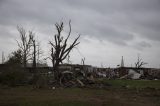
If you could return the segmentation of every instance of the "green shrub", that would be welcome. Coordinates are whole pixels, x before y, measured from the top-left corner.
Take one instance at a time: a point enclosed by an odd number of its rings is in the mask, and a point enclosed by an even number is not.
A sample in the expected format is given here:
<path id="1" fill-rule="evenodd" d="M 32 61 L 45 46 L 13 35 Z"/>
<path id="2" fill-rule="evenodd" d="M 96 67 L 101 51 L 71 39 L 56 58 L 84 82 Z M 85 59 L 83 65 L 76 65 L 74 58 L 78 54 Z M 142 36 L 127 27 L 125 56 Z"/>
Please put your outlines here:
<path id="1" fill-rule="evenodd" d="M 23 69 L 16 67 L 18 68 L 12 67 L 12 70 L 11 67 L 10 67 L 8 68 L 2 72 L 1 71 L 0 78 L 0 83 L 5 85 L 14 86 L 25 84 L 27 81 L 27 74 Z"/>

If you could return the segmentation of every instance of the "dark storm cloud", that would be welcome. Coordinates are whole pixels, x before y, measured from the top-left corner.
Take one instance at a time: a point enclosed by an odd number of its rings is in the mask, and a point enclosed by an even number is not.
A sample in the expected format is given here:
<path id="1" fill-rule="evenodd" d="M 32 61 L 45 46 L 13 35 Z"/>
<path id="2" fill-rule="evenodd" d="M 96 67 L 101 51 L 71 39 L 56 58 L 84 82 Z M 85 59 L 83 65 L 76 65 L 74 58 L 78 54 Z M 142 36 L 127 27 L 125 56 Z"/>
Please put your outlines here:
<path id="1" fill-rule="evenodd" d="M 125 37 L 128 38 L 126 37 L 132 38 L 132 39 L 126 39 L 127 40 L 131 40 L 135 37 L 132 36 L 132 33 L 137 33 L 140 37 L 153 40 L 160 41 L 160 35 L 159 37 L 160 31 L 160 20 L 159 22 L 160 16 L 160 1 L 158 0 L 117 0 L 119 1 L 107 0 L 100 1 L 94 0 L 88 0 L 84 2 L 80 1 L 73 0 L 69 0 L 70 2 L 67 1 L 68 5 L 69 5 L 75 8 L 82 9 L 84 13 L 80 14 L 82 18 L 79 20 L 83 20 L 83 17 L 85 17 L 84 22 L 79 21 L 85 26 L 81 32 L 91 34 L 98 37 L 102 36 L 106 38 L 106 40 L 116 42 L 116 39 L 117 41 L 125 43 L 125 39 Z M 122 29 L 122 31 L 117 33 L 119 34 L 118 35 L 116 34 L 118 29 Z M 100 23 L 98 24 L 102 25 L 106 27 L 100 27 L 95 23 Z M 117 28 L 113 28 L 112 26 L 117 26 Z M 84 24 L 86 22 L 88 25 Z M 121 35 L 123 33 L 124 37 Z M 113 30 L 111 32 L 110 28 L 111 29 Z M 78 16 L 77 19 L 79 19 Z"/>
<path id="2" fill-rule="evenodd" d="M 29 0 L 25 1 L 21 0 L 2 0 L 0 7 L 0 24 L 5 26 L 29 23 L 34 23 L 40 27 L 43 27 L 44 24 L 47 25 L 53 24 L 57 21 L 71 19 L 73 20 L 73 25 L 77 27 L 75 27 L 76 31 L 86 35 L 88 35 L 103 39 L 103 40 L 107 40 L 114 43 L 120 43 L 126 45 L 126 42 L 134 39 L 132 32 L 139 33 L 141 37 L 148 38 L 154 40 L 160 40 L 159 32 L 160 26 L 160 20 L 159 22 L 160 16 L 160 4 L 159 0 L 120 0 L 116 1 L 110 0 L 103 0 L 99 1 L 95 0 L 83 0 L 85 1 L 77 0 L 39 0 Z"/>

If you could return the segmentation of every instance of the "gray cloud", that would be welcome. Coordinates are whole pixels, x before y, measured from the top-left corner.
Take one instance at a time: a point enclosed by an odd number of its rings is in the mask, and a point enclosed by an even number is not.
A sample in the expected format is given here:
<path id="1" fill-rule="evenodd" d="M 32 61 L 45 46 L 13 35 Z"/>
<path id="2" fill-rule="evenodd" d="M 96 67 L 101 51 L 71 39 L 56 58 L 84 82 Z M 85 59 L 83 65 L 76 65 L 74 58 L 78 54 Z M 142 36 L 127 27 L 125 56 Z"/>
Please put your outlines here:
<path id="1" fill-rule="evenodd" d="M 150 48 L 151 46 L 152 45 L 144 41 L 143 41 L 139 43 L 139 46 L 143 47 L 147 47 Z"/>
<path id="2" fill-rule="evenodd" d="M 147 48 L 151 48 L 152 46 L 149 42 L 143 41 L 141 41 L 136 43 L 132 46 L 138 50 L 142 51 Z"/>
<path id="3" fill-rule="evenodd" d="M 110 0 L 54 0 L 0 0 L 0 39 L 5 39 L 9 41 L 9 39 L 16 38 L 16 26 L 21 25 L 30 29 L 35 28 L 41 35 L 46 41 L 48 37 L 54 33 L 53 27 L 54 23 L 61 21 L 65 21 L 66 24 L 70 18 L 71 19 L 74 33 L 81 33 L 82 35 L 81 37 L 85 39 L 86 36 L 91 39 L 96 39 L 100 41 L 113 43 L 113 45 L 122 46 L 134 49 L 141 48 L 138 50 L 143 50 L 146 48 L 152 48 L 158 45 L 154 45 L 154 41 L 160 43 L 160 0 L 118 0 L 116 1 Z M 133 44 L 135 46 L 129 46 Z M 0 48 L 5 48 L 4 46 Z"/>

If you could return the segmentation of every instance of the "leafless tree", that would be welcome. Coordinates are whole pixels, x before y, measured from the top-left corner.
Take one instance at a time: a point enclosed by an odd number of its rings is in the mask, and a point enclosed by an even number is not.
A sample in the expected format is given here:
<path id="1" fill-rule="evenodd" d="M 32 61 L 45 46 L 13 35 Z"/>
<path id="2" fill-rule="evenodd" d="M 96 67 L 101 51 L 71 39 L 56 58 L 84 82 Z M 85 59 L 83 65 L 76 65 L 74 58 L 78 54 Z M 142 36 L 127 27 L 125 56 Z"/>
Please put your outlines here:
<path id="1" fill-rule="evenodd" d="M 23 27 L 17 26 L 17 29 L 20 35 L 20 41 L 17 41 L 19 48 L 22 52 L 23 60 L 23 65 L 25 69 L 26 67 L 26 65 L 29 58 L 31 54 L 30 55 L 31 46 L 33 45 L 31 45 L 34 34 L 32 31 L 28 31 L 28 34 L 26 31 Z"/>
<path id="2" fill-rule="evenodd" d="M 78 37 L 75 39 L 74 40 L 69 46 L 68 41 L 68 40 L 71 34 L 71 21 L 69 21 L 69 31 L 67 36 L 64 40 L 64 36 L 63 38 L 62 33 L 64 26 L 63 22 L 58 23 L 60 24 L 56 23 L 55 25 L 57 32 L 58 33 L 54 35 L 54 39 L 53 41 L 49 41 L 49 43 L 51 46 L 51 57 L 53 68 L 54 73 L 56 81 L 57 80 L 59 80 L 59 77 L 60 73 L 58 69 L 60 63 L 62 63 L 65 58 L 66 60 L 66 58 L 74 47 L 78 45 L 81 42 L 78 42 L 78 40 L 80 36 L 79 34 Z"/>
<path id="3" fill-rule="evenodd" d="M 43 52 L 42 51 L 40 47 L 40 42 L 39 42 L 36 40 L 35 39 L 34 35 L 31 40 L 32 40 L 32 46 L 33 47 L 32 50 L 33 48 L 32 52 L 33 50 L 32 55 L 33 66 L 32 64 L 33 68 L 35 68 L 37 67 L 37 63 L 39 63 L 40 58 Z"/>
<path id="4" fill-rule="evenodd" d="M 37 61 L 36 59 L 37 63 L 41 63 L 41 61 L 40 61 L 43 56 L 43 50 L 41 48 L 41 43 L 38 41 L 36 45 L 37 49 L 36 50 L 37 59 L 36 57 Z"/>
<path id="5" fill-rule="evenodd" d="M 36 43 L 34 37 L 32 37 L 31 41 L 32 39 L 33 52 L 33 66 L 32 64 L 33 68 L 36 68 L 36 62 L 37 64 L 36 59 Z"/>
<path id="6" fill-rule="evenodd" d="M 81 59 L 81 64 L 84 65 L 85 63 L 85 57 Z"/>
<path id="7" fill-rule="evenodd" d="M 5 59 L 4 52 L 2 52 L 2 64 L 6 63 L 5 62 Z"/>
<path id="8" fill-rule="evenodd" d="M 144 65 L 149 63 L 147 63 L 142 61 L 142 59 L 140 59 L 139 55 L 136 63 L 135 64 L 136 69 L 137 68 L 140 68 Z"/>
<path id="9" fill-rule="evenodd" d="M 72 64 L 72 61 L 70 59 L 70 55 L 68 55 L 67 58 L 67 62 L 68 64 Z"/>

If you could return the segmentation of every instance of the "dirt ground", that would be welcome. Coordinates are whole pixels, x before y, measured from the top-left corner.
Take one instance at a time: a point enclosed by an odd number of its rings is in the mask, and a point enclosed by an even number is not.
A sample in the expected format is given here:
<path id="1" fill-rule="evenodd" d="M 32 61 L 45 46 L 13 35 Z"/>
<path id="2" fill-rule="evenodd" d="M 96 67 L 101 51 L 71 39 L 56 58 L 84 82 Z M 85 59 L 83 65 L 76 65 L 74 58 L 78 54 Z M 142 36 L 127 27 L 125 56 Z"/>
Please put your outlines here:
<path id="1" fill-rule="evenodd" d="M 147 88 L 141 89 L 135 89 L 119 88 L 115 88 L 109 87 L 104 89 L 86 88 L 59 88 L 54 90 L 50 89 L 33 89 L 33 88 L 29 86 L 29 87 L 24 86 L 22 87 L 14 87 L 16 88 L 2 87 L 0 89 L 0 106 L 160 106 L 160 89 Z"/>

